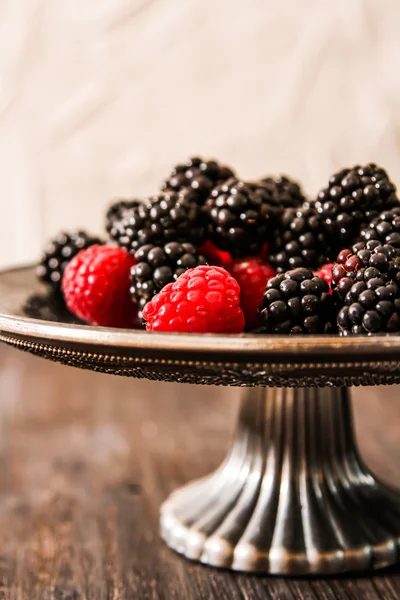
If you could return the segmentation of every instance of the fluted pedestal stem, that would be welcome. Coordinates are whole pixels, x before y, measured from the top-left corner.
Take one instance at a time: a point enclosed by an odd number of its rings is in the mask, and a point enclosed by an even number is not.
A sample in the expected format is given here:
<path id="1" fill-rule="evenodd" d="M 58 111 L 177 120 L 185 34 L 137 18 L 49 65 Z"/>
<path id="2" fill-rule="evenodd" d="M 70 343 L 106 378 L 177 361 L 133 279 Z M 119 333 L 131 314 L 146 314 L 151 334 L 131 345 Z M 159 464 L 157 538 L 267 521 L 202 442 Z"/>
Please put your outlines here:
<path id="1" fill-rule="evenodd" d="M 216 472 L 173 493 L 161 508 L 161 534 L 168 545 L 185 556 L 209 565 L 243 571 L 255 571 L 276 574 L 334 573 L 384 567 L 399 560 L 400 540 L 400 495 L 382 484 L 370 473 L 358 455 L 354 440 L 351 410 L 347 388 L 247 388 L 244 393 L 235 440 L 226 460 Z"/>

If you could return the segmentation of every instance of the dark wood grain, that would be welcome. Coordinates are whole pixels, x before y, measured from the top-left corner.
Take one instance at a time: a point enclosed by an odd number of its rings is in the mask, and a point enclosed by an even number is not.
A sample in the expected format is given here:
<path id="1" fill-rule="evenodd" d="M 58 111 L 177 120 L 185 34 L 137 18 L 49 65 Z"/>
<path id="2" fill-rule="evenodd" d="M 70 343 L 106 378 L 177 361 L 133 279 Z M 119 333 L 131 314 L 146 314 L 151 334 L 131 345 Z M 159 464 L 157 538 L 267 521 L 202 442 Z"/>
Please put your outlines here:
<path id="1" fill-rule="evenodd" d="M 396 567 L 367 577 L 339 577 L 328 579 L 292 579 L 255 577 L 214 570 L 187 562 L 166 548 L 158 537 L 158 514 L 160 503 L 176 487 L 215 468 L 227 450 L 236 412 L 238 390 L 194 387 L 131 380 L 76 370 L 47 362 L 5 347 L 0 347 L 0 599 L 59 600 L 142 600 L 218 599 L 222 600 L 365 599 L 381 598 L 388 600 L 400 598 L 400 568 Z M 362 452 L 369 465 L 386 480 L 393 483 L 400 482 L 400 409 L 399 388 L 360 389 L 355 393 L 356 426 Z"/>

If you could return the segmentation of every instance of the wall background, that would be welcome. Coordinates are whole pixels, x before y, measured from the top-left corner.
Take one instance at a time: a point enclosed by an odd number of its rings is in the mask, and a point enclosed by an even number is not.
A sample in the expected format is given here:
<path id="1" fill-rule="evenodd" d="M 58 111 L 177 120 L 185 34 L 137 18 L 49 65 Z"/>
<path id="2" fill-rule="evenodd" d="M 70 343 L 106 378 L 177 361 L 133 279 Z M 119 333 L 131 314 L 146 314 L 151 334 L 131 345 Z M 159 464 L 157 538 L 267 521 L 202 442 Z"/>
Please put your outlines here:
<path id="1" fill-rule="evenodd" d="M 103 210 L 111 198 L 120 195 L 137 195 L 153 193 L 172 165 L 194 153 L 224 159 L 246 177 L 285 172 L 299 178 L 311 194 L 324 184 L 331 172 L 342 166 L 372 160 L 384 165 L 400 185 L 400 12 L 397 0 L 338 0 L 331 2 L 313 0 L 107 0 L 0 0 L 0 265 L 36 258 L 44 239 L 61 229 L 82 225 L 94 231 L 101 230 Z"/>

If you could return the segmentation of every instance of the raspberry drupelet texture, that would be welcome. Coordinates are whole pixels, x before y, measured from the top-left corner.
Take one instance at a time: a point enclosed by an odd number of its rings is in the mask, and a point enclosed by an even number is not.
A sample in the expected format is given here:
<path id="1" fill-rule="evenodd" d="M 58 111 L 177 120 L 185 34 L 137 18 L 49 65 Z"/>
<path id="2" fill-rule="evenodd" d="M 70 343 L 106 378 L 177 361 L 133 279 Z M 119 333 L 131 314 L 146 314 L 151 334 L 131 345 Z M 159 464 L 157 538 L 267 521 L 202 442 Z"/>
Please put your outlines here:
<path id="1" fill-rule="evenodd" d="M 257 327 L 258 323 L 257 312 L 262 300 L 267 282 L 276 275 L 274 268 L 260 258 L 256 257 L 251 257 L 246 259 L 236 259 L 228 268 L 229 271 L 239 284 L 240 288 L 240 305 L 245 315 L 246 329 L 251 329 Z"/>
<path id="2" fill-rule="evenodd" d="M 361 228 L 367 225 L 381 212 L 399 205 L 399 201 L 396 195 L 396 187 L 390 180 L 385 170 L 373 163 L 362 166 L 356 166 L 350 169 L 344 169 L 335 174 L 330 178 L 328 186 L 319 193 L 316 204 L 321 215 L 328 235 L 337 252 L 346 244 L 351 245 L 359 241 Z"/>
<path id="3" fill-rule="evenodd" d="M 299 208 L 304 203 L 306 199 L 299 184 L 296 182 L 285 176 L 282 175 L 277 177 L 266 177 L 261 180 L 262 184 L 269 188 L 276 199 L 276 202 L 284 208 L 290 208 L 288 207 Z"/>
<path id="4" fill-rule="evenodd" d="M 167 191 L 179 192 L 195 201 L 200 205 L 203 205 L 213 188 L 234 176 L 234 172 L 228 167 L 220 164 L 214 160 L 204 160 L 198 157 L 192 157 L 186 163 L 177 165 L 172 170 L 169 177 L 162 185 L 162 190 Z"/>
<path id="5" fill-rule="evenodd" d="M 259 311 L 259 320 L 266 333 L 283 334 L 305 334 L 325 333 L 332 330 L 332 299 L 329 293 L 329 286 L 325 280 L 313 275 L 311 270 L 304 268 L 298 268 L 269 279 Z"/>
<path id="6" fill-rule="evenodd" d="M 177 280 L 179 276 L 188 269 L 206 264 L 206 259 L 198 253 L 193 245 L 186 243 L 182 244 L 175 242 L 171 242 L 163 246 L 146 245 L 139 248 L 135 255 L 137 263 L 131 270 L 131 287 L 130 289 L 132 297 L 138 304 L 142 310 L 146 303 L 167 284 Z"/>
<path id="7" fill-rule="evenodd" d="M 142 202 L 138 205 L 124 210 L 120 218 L 116 218 L 112 223 L 109 233 L 112 240 L 133 254 L 142 246 L 147 244 L 162 245 L 171 241 L 192 243 L 197 246 L 204 241 L 205 233 L 205 222 L 203 214 L 197 204 L 175 193 L 171 192 L 155 196 Z"/>
<path id="8" fill-rule="evenodd" d="M 279 273 L 295 268 L 304 267 L 315 269 L 333 259 L 335 255 L 333 249 L 329 246 L 323 221 L 314 203 L 305 203 L 301 208 L 288 208 L 281 215 L 276 232 L 271 242 L 269 260 Z"/>
<path id="9" fill-rule="evenodd" d="M 372 220 L 368 227 L 364 228 L 361 232 L 361 237 L 364 241 L 377 240 L 383 244 L 389 244 L 400 250 L 400 205 L 390 210 L 382 212 L 379 216 Z"/>
<path id="10" fill-rule="evenodd" d="M 209 220 L 209 234 L 211 241 L 219 248 L 228 252 L 234 257 L 242 257 L 260 254 L 265 243 L 271 239 L 279 215 L 282 209 L 278 206 L 272 193 L 267 187 L 259 183 L 248 183 L 235 179 L 231 179 L 220 186 L 214 188 L 204 207 Z"/>
<path id="11" fill-rule="evenodd" d="M 169 284 L 146 305 L 143 311 L 143 317 L 146 322 L 146 329 L 150 331 L 208 333 L 241 333 L 244 328 L 244 316 L 239 304 L 240 298 L 240 288 L 236 280 L 222 267 L 206 266 L 199 266 L 184 273 L 174 282 Z"/>
<path id="12" fill-rule="evenodd" d="M 67 265 L 78 252 L 95 244 L 100 244 L 103 242 L 98 238 L 90 235 L 83 231 L 70 232 L 72 233 L 61 232 L 46 246 L 40 262 L 36 270 L 36 274 L 40 280 L 48 284 L 55 290 L 60 290 L 62 278 Z"/>
<path id="13" fill-rule="evenodd" d="M 375 277 L 383 278 L 386 282 L 397 278 L 400 267 L 400 262 L 397 249 L 388 244 L 382 244 L 376 240 L 371 240 L 367 242 L 360 242 L 356 244 L 350 249 L 342 249 L 338 256 L 337 260 L 332 269 L 332 288 L 335 292 L 335 296 L 339 301 L 343 300 L 354 283 L 361 280 L 366 281 Z"/>
<path id="14" fill-rule="evenodd" d="M 130 270 L 136 261 L 126 250 L 116 247 L 94 245 L 80 252 L 68 265 L 64 275 L 62 287 L 66 303 L 70 311 L 84 321 L 94 325 L 131 328 L 137 326 L 137 304 L 132 302 L 129 291 L 130 285 Z"/>

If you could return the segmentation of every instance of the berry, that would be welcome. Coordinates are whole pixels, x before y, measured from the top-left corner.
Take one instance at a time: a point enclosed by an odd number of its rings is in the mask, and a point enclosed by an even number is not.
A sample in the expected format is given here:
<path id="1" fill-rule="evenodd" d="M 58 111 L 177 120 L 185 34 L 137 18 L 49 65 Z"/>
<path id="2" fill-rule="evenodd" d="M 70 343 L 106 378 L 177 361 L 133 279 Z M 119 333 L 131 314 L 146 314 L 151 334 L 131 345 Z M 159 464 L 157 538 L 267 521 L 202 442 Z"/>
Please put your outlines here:
<path id="1" fill-rule="evenodd" d="M 62 287 L 67 305 L 70 311 L 83 320 L 94 325 L 113 327 L 134 327 L 137 323 L 137 305 L 132 302 L 129 291 L 130 285 L 130 269 L 135 263 L 135 259 L 122 248 L 107 246 L 94 245 L 80 252 L 68 265 L 64 275 Z"/>
<path id="2" fill-rule="evenodd" d="M 100 239 L 91 236 L 84 231 L 78 231 L 70 233 L 61 232 L 46 246 L 40 262 L 36 270 L 37 277 L 42 281 L 50 285 L 55 290 L 60 289 L 63 275 L 66 267 L 73 257 L 77 255 L 80 251 L 93 245 L 103 243 Z"/>
<path id="3" fill-rule="evenodd" d="M 259 321 L 264 328 L 264 332 L 278 334 L 294 334 L 305 333 L 309 334 L 330 332 L 332 326 L 332 301 L 327 283 L 324 279 L 314 276 L 311 270 L 304 268 L 296 268 L 269 280 L 259 310 Z"/>
<path id="4" fill-rule="evenodd" d="M 396 194 L 396 187 L 389 179 L 385 170 L 372 163 L 365 166 L 356 166 L 351 169 L 344 169 L 335 174 L 330 178 L 328 186 L 319 193 L 316 205 L 321 215 L 328 234 L 337 252 L 347 244 L 351 245 L 358 241 L 360 236 L 360 230 L 382 211 L 387 210 L 400 204 Z"/>
<path id="5" fill-rule="evenodd" d="M 256 183 L 246 183 L 233 178 L 213 190 L 205 205 L 205 210 L 208 216 L 210 238 L 217 247 L 228 252 L 235 257 L 240 257 L 260 254 L 264 244 L 272 237 L 272 233 L 281 209 L 277 205 L 272 193 L 267 187 Z"/>
<path id="6" fill-rule="evenodd" d="M 324 224 L 313 203 L 305 203 L 300 209 L 289 208 L 284 211 L 280 219 L 275 237 L 271 242 L 269 260 L 279 273 L 291 269 L 302 267 L 315 269 L 333 259 L 335 255 L 332 249 L 327 242 Z"/>
<path id="7" fill-rule="evenodd" d="M 285 208 L 293 207 L 294 208 L 299 208 L 306 200 L 299 184 L 285 176 L 282 175 L 278 177 L 266 177 L 261 180 L 262 184 L 270 188 L 278 204 Z"/>
<path id="8" fill-rule="evenodd" d="M 204 333 L 241 333 L 244 328 L 244 316 L 239 304 L 240 287 L 235 279 L 222 267 L 206 266 L 200 266 L 186 271 L 174 282 L 169 284 L 146 305 L 143 311 L 143 318 L 147 321 L 146 329 L 150 331 L 158 331 Z"/>
<path id="9" fill-rule="evenodd" d="M 216 266 L 221 266 L 227 268 L 231 264 L 233 259 L 229 253 L 225 251 L 219 249 L 209 240 L 208 240 L 198 248 L 198 253 L 205 257 L 208 264 Z"/>
<path id="10" fill-rule="evenodd" d="M 175 242 L 171 242 L 163 246 L 154 246 L 150 244 L 143 246 L 136 252 L 135 257 L 137 264 L 131 268 L 131 294 L 141 309 L 157 293 L 169 283 L 177 280 L 180 275 L 190 268 L 196 267 L 200 265 L 207 264 L 205 258 L 197 253 L 196 249 L 193 245 L 186 243 L 182 244 Z"/>
<path id="11" fill-rule="evenodd" d="M 371 240 L 377 240 L 383 244 L 389 244 L 400 250 L 400 205 L 390 210 L 382 212 L 380 215 L 372 220 L 368 227 L 364 228 L 361 232 L 361 238 L 366 241 Z"/>
<path id="12" fill-rule="evenodd" d="M 113 226 L 114 221 L 119 220 L 123 217 L 124 212 L 131 209 L 139 206 L 142 201 L 137 199 L 128 200 L 126 199 L 122 199 L 113 203 L 108 209 L 106 215 L 106 229 L 109 234 Z"/>
<path id="13" fill-rule="evenodd" d="M 328 283 L 329 288 L 331 288 L 332 280 L 332 269 L 334 265 L 334 263 L 329 263 L 324 265 L 319 269 L 320 270 L 315 271 L 314 275 L 323 279 Z"/>
<path id="14" fill-rule="evenodd" d="M 180 164 L 174 167 L 170 174 L 169 178 L 163 183 L 162 190 L 167 191 L 180 192 L 187 196 L 192 200 L 196 201 L 199 205 L 203 205 L 213 188 L 234 176 L 234 172 L 228 167 L 221 165 L 215 160 L 206 161 L 197 157 L 192 157 L 184 164 Z"/>
<path id="15" fill-rule="evenodd" d="M 22 307 L 23 312 L 28 316 L 32 318 L 48 321 L 63 322 L 79 322 L 79 320 L 75 318 L 67 308 L 65 302 L 64 297 L 60 289 L 49 288 L 45 293 L 39 293 L 30 295 Z"/>
<path id="16" fill-rule="evenodd" d="M 228 268 L 229 271 L 239 284 L 240 288 L 240 304 L 245 316 L 246 328 L 249 329 L 258 326 L 257 312 L 263 297 L 266 285 L 269 280 L 277 274 L 272 266 L 256 256 L 255 258 L 239 259 L 234 261 Z"/>
<path id="17" fill-rule="evenodd" d="M 357 273 L 357 282 L 352 285 L 345 297 L 344 304 L 339 313 L 337 320 L 340 335 L 391 333 L 400 331 L 400 293 L 399 282 L 386 281 L 382 278 L 376 277 L 368 279 L 360 277 L 365 268 Z"/>
<path id="18" fill-rule="evenodd" d="M 332 269 L 332 288 L 339 303 L 343 301 L 353 284 L 357 281 L 361 281 L 368 282 L 369 279 L 380 278 L 386 281 L 396 279 L 400 270 L 400 261 L 397 250 L 392 246 L 388 244 L 382 244 L 376 240 L 371 240 L 367 242 L 360 242 L 356 244 L 350 249 L 342 249 L 338 256 L 337 260 Z"/>
<path id="19" fill-rule="evenodd" d="M 139 204 L 123 211 L 121 217 L 114 220 L 109 231 L 111 239 L 120 246 L 127 249 L 131 254 L 135 254 L 139 247 L 147 244 L 162 245 L 171 241 L 192 243 L 196 245 L 203 241 L 205 233 L 204 219 L 200 208 L 193 202 L 175 193 L 165 193 L 146 200 Z"/>

